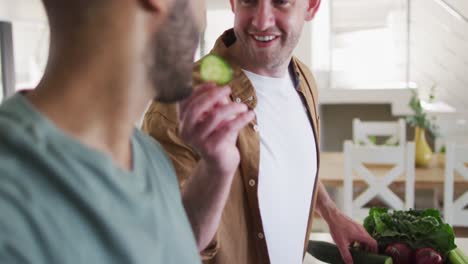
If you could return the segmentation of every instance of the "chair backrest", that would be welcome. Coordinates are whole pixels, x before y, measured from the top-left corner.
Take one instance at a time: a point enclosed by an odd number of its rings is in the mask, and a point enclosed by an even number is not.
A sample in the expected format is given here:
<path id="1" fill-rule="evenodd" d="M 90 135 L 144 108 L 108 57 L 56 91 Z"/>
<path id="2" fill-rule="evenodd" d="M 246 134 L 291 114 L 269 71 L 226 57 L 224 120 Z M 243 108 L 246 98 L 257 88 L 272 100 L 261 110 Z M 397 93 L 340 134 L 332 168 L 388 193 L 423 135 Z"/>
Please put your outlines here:
<path id="1" fill-rule="evenodd" d="M 363 220 L 368 214 L 369 208 L 364 207 L 374 198 L 378 198 L 384 202 L 389 208 L 399 210 L 406 210 L 414 207 L 414 179 L 415 175 L 414 158 L 414 142 L 409 142 L 403 145 L 395 146 L 362 146 L 349 141 L 345 141 L 344 146 L 345 172 L 344 183 L 343 201 L 344 212 L 354 219 Z M 388 186 L 397 179 L 405 175 L 405 194 L 404 201 L 393 192 Z M 363 178 L 369 187 L 354 199 L 354 187 L 353 180 L 357 177 Z M 368 168 L 374 165 L 380 167 L 387 165 L 388 169 L 384 176 L 376 175 L 374 170 Z"/>
<path id="2" fill-rule="evenodd" d="M 447 145 L 445 167 L 444 197 L 444 217 L 447 223 L 454 226 L 459 226 L 468 227 L 468 209 L 464 209 L 468 204 L 468 190 L 461 190 L 464 191 L 459 197 L 454 199 L 455 187 L 454 181 L 456 173 L 460 174 L 468 182 L 468 170 L 467 166 L 468 162 L 468 145 L 457 146 L 452 142 Z"/>
<path id="3" fill-rule="evenodd" d="M 356 117 L 353 121 L 353 140 L 355 144 L 362 145 L 375 145 L 375 142 L 372 142 L 371 137 L 388 137 L 385 143 L 389 145 L 398 145 L 406 143 L 406 124 L 404 120 L 400 119 L 397 121 L 362 121 Z"/>

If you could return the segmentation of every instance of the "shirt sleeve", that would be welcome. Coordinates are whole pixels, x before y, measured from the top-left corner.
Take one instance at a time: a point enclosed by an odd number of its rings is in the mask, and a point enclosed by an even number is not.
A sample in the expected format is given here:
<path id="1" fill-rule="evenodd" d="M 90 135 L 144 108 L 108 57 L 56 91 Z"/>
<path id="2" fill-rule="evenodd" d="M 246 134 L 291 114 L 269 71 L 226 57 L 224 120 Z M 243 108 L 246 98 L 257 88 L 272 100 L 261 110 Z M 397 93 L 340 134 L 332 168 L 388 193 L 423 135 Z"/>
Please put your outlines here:
<path id="1" fill-rule="evenodd" d="M 162 146 L 173 163 L 177 176 L 180 188 L 182 188 L 186 182 L 191 176 L 200 158 L 189 146 L 182 142 L 181 138 L 178 135 L 178 123 L 176 106 L 172 105 L 153 103 L 146 114 L 144 120 L 142 130 L 157 140 Z M 214 238 L 205 250 L 200 253 L 203 260 L 207 261 L 215 257 L 219 249 L 219 244 L 216 233 Z"/>
<path id="2" fill-rule="evenodd" d="M 193 172 L 198 162 L 199 157 L 188 145 L 184 144 L 178 135 L 178 123 L 176 113 L 175 105 L 161 105 L 157 103 L 153 103 L 145 116 L 143 124 L 143 131 L 148 134 L 159 142 L 166 152 L 173 164 L 178 178 L 180 188 L 182 188 Z"/>

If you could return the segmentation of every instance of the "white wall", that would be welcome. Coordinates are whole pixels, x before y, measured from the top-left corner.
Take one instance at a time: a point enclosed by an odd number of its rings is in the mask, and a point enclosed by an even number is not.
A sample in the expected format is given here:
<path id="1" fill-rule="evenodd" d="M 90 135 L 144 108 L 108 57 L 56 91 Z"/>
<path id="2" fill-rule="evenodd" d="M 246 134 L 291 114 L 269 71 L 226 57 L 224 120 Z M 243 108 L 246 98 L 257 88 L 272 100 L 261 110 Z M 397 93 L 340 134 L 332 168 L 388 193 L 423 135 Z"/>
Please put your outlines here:
<path id="1" fill-rule="evenodd" d="M 438 0 L 412 0 L 412 6 L 411 29 L 411 79 L 417 82 L 422 95 L 428 94 L 430 88 L 434 83 L 438 84 L 436 91 L 436 99 L 442 100 L 451 105 L 461 112 L 468 112 L 468 22 L 458 18 L 443 8 Z"/>
<path id="2" fill-rule="evenodd" d="M 464 16 L 466 18 L 468 18 L 468 1 L 464 0 L 445 0 L 445 2 L 451 6 Z"/>
<path id="3" fill-rule="evenodd" d="M 40 0 L 0 0 L 0 19 L 8 21 L 18 21 L 41 22 L 46 22 L 46 17 Z"/>
<path id="4" fill-rule="evenodd" d="M 431 86 L 436 82 L 435 99 L 440 100 L 456 108 L 457 113 L 439 116 L 438 121 L 442 138 L 464 142 L 468 142 L 468 26 L 468 22 L 449 9 L 439 0 L 412 0 L 411 35 L 411 80 L 417 82 L 422 96 L 428 95 Z M 446 0 L 457 8 L 458 12 L 468 16 L 468 1 Z M 443 144 L 439 139 L 437 145 Z"/>
<path id="5" fill-rule="evenodd" d="M 46 63 L 49 43 L 49 34 L 46 14 L 44 9 L 40 0 L 0 0 L 0 20 L 12 22 L 13 26 L 13 35 L 14 53 L 17 89 L 30 88 L 35 86 L 39 80 L 41 76 Z"/>

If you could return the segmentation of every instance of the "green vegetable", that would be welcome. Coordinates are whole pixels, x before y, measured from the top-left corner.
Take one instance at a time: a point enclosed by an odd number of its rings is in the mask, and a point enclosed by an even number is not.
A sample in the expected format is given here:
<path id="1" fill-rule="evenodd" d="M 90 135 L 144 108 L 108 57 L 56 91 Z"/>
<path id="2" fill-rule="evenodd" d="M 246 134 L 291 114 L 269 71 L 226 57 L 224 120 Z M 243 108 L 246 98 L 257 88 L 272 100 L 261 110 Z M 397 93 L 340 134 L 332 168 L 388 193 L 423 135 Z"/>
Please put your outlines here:
<path id="1" fill-rule="evenodd" d="M 319 260 L 327 263 L 336 264 L 344 264 L 339 250 L 336 245 L 323 241 L 314 241 L 309 241 L 307 252 Z M 356 249 L 350 249 L 353 260 L 354 263 L 379 264 L 394 264 L 391 258 L 387 256 L 373 254 L 371 253 L 360 251 Z"/>
<path id="2" fill-rule="evenodd" d="M 448 255 L 448 259 L 449 259 L 451 264 L 468 264 L 468 259 L 459 248 L 457 248 L 455 249 L 450 251 Z"/>
<path id="3" fill-rule="evenodd" d="M 459 249 L 458 247 L 454 249 L 457 254 L 462 257 L 462 258 L 466 261 L 464 262 L 468 264 L 468 256 L 463 253 L 460 248 Z"/>
<path id="4" fill-rule="evenodd" d="M 460 258 L 464 260 L 463 264 L 464 262 L 464 264 L 468 264 L 468 256 L 463 253 L 460 248 L 456 247 L 458 248 L 456 248 L 452 251 L 456 251 L 455 252 Z"/>
<path id="5" fill-rule="evenodd" d="M 381 253 L 389 244 L 401 242 L 407 244 L 414 250 L 421 248 L 428 247 L 433 248 L 445 258 L 451 250 L 456 248 L 454 241 L 454 235 L 453 230 L 450 225 L 444 223 L 438 210 L 433 209 L 429 209 L 421 211 L 414 210 L 404 211 L 390 211 L 385 208 L 372 208 L 364 221 L 364 226 L 368 233 L 378 242 Z"/>
<path id="6" fill-rule="evenodd" d="M 231 81 L 233 76 L 233 72 L 232 69 L 226 61 L 220 57 L 215 55 L 208 55 L 202 59 L 200 67 L 200 71 L 201 77 L 204 81 L 209 82 L 213 82 L 220 86 L 225 85 Z"/>

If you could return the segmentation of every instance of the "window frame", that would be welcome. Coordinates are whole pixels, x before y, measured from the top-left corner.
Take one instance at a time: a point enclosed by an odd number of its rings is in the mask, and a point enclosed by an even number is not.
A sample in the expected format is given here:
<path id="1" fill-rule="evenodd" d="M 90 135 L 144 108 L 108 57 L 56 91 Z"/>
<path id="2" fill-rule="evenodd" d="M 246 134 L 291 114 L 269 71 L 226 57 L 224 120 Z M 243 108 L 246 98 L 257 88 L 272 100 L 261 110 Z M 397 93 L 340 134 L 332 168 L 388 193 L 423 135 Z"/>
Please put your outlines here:
<path id="1" fill-rule="evenodd" d="M 15 93 L 15 69 L 14 64 L 13 41 L 13 32 L 12 23 L 4 21 L 0 21 L 0 47 L 1 71 L 0 73 L 2 76 L 3 98 L 0 98 L 3 100 L 8 97 Z"/>

